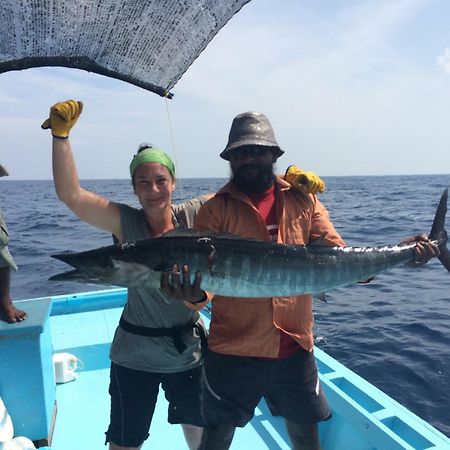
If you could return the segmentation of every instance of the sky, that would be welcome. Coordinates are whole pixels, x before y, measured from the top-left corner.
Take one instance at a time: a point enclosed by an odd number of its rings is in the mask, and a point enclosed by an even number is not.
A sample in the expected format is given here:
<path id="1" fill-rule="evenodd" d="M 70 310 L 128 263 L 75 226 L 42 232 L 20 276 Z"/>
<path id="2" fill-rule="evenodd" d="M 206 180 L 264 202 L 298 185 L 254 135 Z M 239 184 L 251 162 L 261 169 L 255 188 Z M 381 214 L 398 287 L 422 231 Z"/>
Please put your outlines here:
<path id="1" fill-rule="evenodd" d="M 166 150 L 174 159 L 180 178 L 229 177 L 229 164 L 218 156 L 226 144 L 233 116 L 246 111 L 261 111 L 269 117 L 279 144 L 285 153 L 276 163 L 280 173 L 291 163 L 324 176 L 422 174 L 450 174 L 450 3 L 446 0 L 370 0 L 366 1 L 296 0 L 253 0 L 229 21 L 171 90 L 174 94 L 173 100 L 166 100 L 143 89 L 121 81 L 75 69 L 37 68 L 0 74 L 0 161 L 10 172 L 10 179 L 51 179 L 51 136 L 39 128 L 53 103 L 71 98 L 84 101 L 84 111 L 70 135 L 80 179 L 124 179 L 129 177 L 129 163 L 139 144 L 146 141 Z"/>

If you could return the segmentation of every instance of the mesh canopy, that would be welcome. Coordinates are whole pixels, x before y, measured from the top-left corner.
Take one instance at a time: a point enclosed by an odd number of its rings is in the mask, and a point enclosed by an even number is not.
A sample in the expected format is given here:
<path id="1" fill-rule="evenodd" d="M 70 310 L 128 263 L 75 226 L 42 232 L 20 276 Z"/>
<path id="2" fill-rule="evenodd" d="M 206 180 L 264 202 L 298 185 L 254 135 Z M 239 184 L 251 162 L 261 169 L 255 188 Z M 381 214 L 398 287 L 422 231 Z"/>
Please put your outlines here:
<path id="1" fill-rule="evenodd" d="M 82 69 L 122 80 L 149 90 L 163 96 L 171 96 L 168 92 L 226 22 L 250 0 L 29 0 L 0 0 L 0 73 L 40 66 L 58 66 Z"/>

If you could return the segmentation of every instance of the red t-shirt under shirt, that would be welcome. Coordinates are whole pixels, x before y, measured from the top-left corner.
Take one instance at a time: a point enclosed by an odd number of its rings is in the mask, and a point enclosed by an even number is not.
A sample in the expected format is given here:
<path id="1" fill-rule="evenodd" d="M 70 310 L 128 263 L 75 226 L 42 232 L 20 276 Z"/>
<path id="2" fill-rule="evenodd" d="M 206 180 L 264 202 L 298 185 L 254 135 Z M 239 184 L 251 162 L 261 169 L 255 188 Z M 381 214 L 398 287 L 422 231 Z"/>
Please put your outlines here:
<path id="1" fill-rule="evenodd" d="M 269 234 L 271 238 L 272 242 L 276 242 L 278 234 L 278 227 L 275 200 L 275 186 L 273 186 L 263 193 L 251 193 L 247 195 L 258 210 L 265 222 Z M 278 359 L 282 359 L 292 355 L 301 349 L 301 347 L 289 334 L 280 331 L 280 345 Z M 275 358 L 267 358 L 270 359 L 277 359 Z"/>

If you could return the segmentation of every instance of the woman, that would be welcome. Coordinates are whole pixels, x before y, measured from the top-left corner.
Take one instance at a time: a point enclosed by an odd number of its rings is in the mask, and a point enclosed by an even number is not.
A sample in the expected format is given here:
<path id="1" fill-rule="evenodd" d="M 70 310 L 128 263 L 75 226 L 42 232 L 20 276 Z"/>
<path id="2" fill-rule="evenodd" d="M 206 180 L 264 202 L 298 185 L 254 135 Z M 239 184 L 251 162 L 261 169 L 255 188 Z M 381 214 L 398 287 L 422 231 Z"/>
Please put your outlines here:
<path id="1" fill-rule="evenodd" d="M 110 350 L 111 366 L 111 378 L 109 390 L 111 397 L 111 418 L 106 437 L 110 450 L 139 449 L 147 438 L 160 384 L 169 402 L 168 422 L 182 425 L 187 444 L 191 450 L 198 448 L 202 433 L 199 403 L 199 388 L 201 359 L 199 330 L 201 326 L 198 311 L 208 300 L 206 295 L 199 287 L 193 286 L 191 300 L 183 303 L 173 299 L 152 288 L 129 288 L 128 301 L 125 307 Z M 172 197 L 175 187 L 175 168 L 173 163 L 163 151 L 145 146 L 135 155 L 129 166 L 133 187 L 141 205 L 140 210 L 107 199 L 80 186 L 75 163 L 68 137 L 69 133 L 82 111 L 82 103 L 71 100 L 55 104 L 50 111 L 50 116 L 41 127 L 50 128 L 53 136 L 53 173 L 55 188 L 59 198 L 80 218 L 90 224 L 114 234 L 119 243 L 152 237 L 157 237 L 179 226 L 189 227 L 203 199 L 198 199 L 180 206 L 172 207 Z M 179 332 L 174 333 L 175 326 Z"/>

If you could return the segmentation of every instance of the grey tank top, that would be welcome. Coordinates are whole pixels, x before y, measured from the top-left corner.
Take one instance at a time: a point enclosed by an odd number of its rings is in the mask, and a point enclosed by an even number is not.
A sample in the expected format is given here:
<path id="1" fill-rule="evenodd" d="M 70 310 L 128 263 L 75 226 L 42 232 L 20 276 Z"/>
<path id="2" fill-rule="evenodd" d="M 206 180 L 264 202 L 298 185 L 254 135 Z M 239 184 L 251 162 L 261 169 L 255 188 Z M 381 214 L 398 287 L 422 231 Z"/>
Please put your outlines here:
<path id="1" fill-rule="evenodd" d="M 174 345 L 171 337 L 149 337 L 132 334 L 117 327 L 110 351 L 110 358 L 114 363 L 128 368 L 150 372 L 173 373 L 188 370 L 201 365 L 200 340 L 196 329 L 183 332 L 182 339 L 187 348 L 180 354 Z M 128 288 L 128 300 L 123 312 L 124 319 L 133 324 L 153 328 L 170 327 L 183 325 L 194 319 L 197 314 L 179 301 L 163 295 L 159 290 L 150 288 Z M 123 204 L 119 204 L 123 237 L 126 242 L 150 237 L 146 220 L 143 211 Z M 197 212 L 208 197 L 204 196 L 173 207 L 175 225 L 191 228 Z"/>

